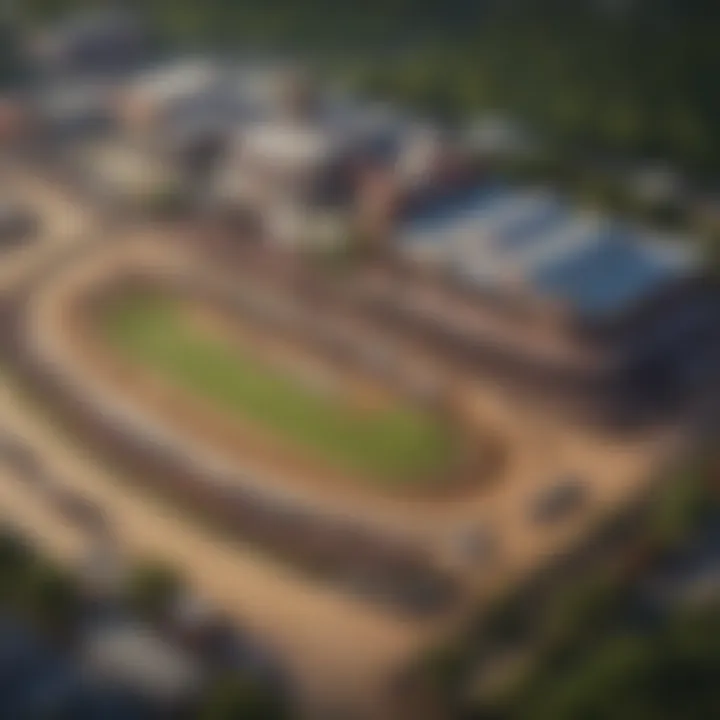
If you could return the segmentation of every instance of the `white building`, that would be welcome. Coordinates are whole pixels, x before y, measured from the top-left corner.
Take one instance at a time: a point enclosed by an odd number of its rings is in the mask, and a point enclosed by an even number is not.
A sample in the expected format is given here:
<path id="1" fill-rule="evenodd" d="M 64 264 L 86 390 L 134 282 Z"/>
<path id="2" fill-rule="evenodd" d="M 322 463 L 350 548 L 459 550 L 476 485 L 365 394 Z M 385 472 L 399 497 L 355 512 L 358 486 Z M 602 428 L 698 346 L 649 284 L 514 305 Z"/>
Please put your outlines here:
<path id="1" fill-rule="evenodd" d="M 94 192 L 109 200 L 140 206 L 149 204 L 156 200 L 178 196 L 182 193 L 184 184 L 180 175 L 158 155 L 145 151 L 142 147 L 119 141 L 107 140 L 96 142 L 90 142 L 72 149 L 72 161 L 79 171 L 85 184 Z"/>
<path id="2" fill-rule="evenodd" d="M 313 125 L 287 120 L 259 122 L 239 132 L 236 136 L 227 161 L 216 178 L 215 197 L 219 203 L 242 208 L 255 215 L 268 238 L 285 245 L 330 245 L 341 240 L 347 226 L 347 214 L 349 202 L 351 149 L 346 138 Z"/>

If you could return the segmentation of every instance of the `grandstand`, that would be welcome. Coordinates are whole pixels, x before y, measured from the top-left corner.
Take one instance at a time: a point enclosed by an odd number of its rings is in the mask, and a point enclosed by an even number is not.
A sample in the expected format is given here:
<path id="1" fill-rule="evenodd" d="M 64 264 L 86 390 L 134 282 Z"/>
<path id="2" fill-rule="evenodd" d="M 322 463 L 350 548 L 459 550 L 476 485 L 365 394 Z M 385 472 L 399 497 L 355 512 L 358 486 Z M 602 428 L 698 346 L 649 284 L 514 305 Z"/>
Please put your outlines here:
<path id="1" fill-rule="evenodd" d="M 703 273 L 697 247 L 685 239 L 670 237 L 614 219 L 576 210 L 552 192 L 537 189 L 515 190 L 499 184 L 488 184 L 429 207 L 403 221 L 395 238 L 395 249 L 426 277 L 433 278 L 433 314 L 424 319 L 426 330 L 434 323 L 446 344 L 451 340 L 481 366 L 489 353 L 498 359 L 494 369 L 520 366 L 519 375 L 525 379 L 539 371 L 554 397 L 561 386 L 592 388 L 596 396 L 622 395 L 639 388 L 647 398 L 683 395 L 689 384 L 697 386 L 705 374 L 720 364 L 720 296 L 716 284 Z M 416 299 L 405 305 L 405 317 L 420 316 L 424 305 Z"/>
<path id="2" fill-rule="evenodd" d="M 535 301 L 558 305 L 583 318 L 601 319 L 619 315 L 668 286 L 682 281 L 697 272 L 698 262 L 689 244 L 667 239 L 604 217 L 575 211 L 550 192 L 539 190 L 518 191 L 490 184 L 444 202 L 407 221 L 400 230 L 398 243 L 402 253 L 416 260 L 443 270 L 460 283 L 501 293 L 522 291 Z"/>

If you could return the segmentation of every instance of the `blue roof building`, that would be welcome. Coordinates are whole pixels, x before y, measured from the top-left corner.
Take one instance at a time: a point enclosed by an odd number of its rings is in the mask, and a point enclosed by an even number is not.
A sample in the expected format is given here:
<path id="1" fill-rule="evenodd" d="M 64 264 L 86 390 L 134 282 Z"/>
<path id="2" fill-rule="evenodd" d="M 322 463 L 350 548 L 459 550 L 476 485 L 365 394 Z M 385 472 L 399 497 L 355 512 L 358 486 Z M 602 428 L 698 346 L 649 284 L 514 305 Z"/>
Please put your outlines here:
<path id="1" fill-rule="evenodd" d="M 687 240 L 669 237 L 619 220 L 576 210 L 563 199 L 546 190 L 509 188 L 499 184 L 488 184 L 429 207 L 402 222 L 395 238 L 395 251 L 421 271 L 415 276 L 420 284 L 415 294 L 394 292 L 393 313 L 401 312 L 429 337 L 437 339 L 438 347 L 473 363 L 477 369 L 487 368 L 496 380 L 505 375 L 525 388 L 548 392 L 554 403 L 563 397 L 584 407 L 604 403 L 640 407 L 632 398 L 640 397 L 648 407 L 660 399 L 668 407 L 691 388 L 701 388 L 712 369 L 720 366 L 720 294 L 716 283 L 703 270 L 697 247 Z"/>
<path id="2" fill-rule="evenodd" d="M 400 230 L 397 241 L 401 253 L 444 270 L 460 282 L 495 292 L 516 292 L 519 288 L 530 297 L 564 307 L 579 317 L 601 319 L 619 315 L 659 292 L 669 285 L 683 280 L 698 270 L 698 258 L 690 245 L 679 240 L 668 240 L 650 232 L 606 218 L 578 212 L 548 191 L 510 189 L 497 185 L 488 185 L 447 201 L 407 220 Z"/>

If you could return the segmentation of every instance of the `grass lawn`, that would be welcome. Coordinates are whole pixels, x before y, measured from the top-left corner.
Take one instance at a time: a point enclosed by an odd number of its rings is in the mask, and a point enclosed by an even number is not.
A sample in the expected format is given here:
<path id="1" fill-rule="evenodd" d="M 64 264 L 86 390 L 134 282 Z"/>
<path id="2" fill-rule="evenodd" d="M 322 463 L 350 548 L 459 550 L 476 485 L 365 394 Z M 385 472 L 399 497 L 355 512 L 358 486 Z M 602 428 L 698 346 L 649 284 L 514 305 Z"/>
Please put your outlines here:
<path id="1" fill-rule="evenodd" d="M 269 366 L 236 346 L 203 334 L 184 316 L 181 306 L 170 298 L 135 294 L 114 302 L 101 316 L 104 336 L 129 359 L 143 364 L 183 388 L 213 400 L 220 408 L 253 422 L 338 467 L 386 482 L 401 483 L 419 482 L 437 475 L 448 468 L 455 454 L 456 444 L 439 420 L 417 408 L 402 404 L 381 410 L 364 410 L 353 406 L 341 398 L 316 392 L 291 376 Z"/>

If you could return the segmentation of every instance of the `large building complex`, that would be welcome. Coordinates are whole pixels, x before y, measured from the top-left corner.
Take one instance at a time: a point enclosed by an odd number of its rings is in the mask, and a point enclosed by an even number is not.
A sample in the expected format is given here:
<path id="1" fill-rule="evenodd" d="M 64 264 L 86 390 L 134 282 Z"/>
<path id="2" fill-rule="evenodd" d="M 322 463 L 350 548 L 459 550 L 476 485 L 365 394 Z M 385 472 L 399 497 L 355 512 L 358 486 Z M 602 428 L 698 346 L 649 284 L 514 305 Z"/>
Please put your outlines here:
<path id="1" fill-rule="evenodd" d="M 441 323 L 464 336 L 468 345 L 482 336 L 504 357 L 524 358 L 529 369 L 543 367 L 560 382 L 578 382 L 606 394 L 617 388 L 675 390 L 694 380 L 711 361 L 718 308 L 717 291 L 703 274 L 697 253 L 688 239 L 670 238 L 606 217 L 579 212 L 547 190 L 518 190 L 490 183 L 430 207 L 401 224 L 396 240 L 398 251 L 427 272 L 438 275 L 460 293 L 474 298 L 488 329 L 483 333 L 481 321 L 466 323 L 448 307 Z"/>
<path id="2" fill-rule="evenodd" d="M 582 208 L 550 186 L 512 185 L 497 172 L 500 157 L 525 152 L 536 140 L 500 116 L 462 128 L 316 84 L 294 64 L 197 56 L 146 63 L 140 26 L 96 20 L 61 27 L 43 46 L 47 71 L 15 96 L 0 100 L 3 181 L 10 199 L 0 211 L 2 357 L 10 373 L 52 411 L 40 421 L 7 382 L 2 423 L 51 456 L 52 481 L 14 482 L 1 501 L 17 491 L 33 526 L 53 511 L 68 528 L 89 512 L 53 490 L 61 487 L 93 498 L 105 539 L 134 556 L 145 547 L 188 569 L 203 601 L 214 602 L 292 663 L 293 678 L 328 711 L 306 717 L 402 717 L 398 714 L 347 713 L 324 692 L 345 682 L 352 698 L 386 692 L 396 668 L 515 586 L 527 600 L 609 547 L 625 547 L 660 483 L 657 473 L 703 436 L 720 360 L 720 288 L 704 265 L 696 241 Z M 131 624 L 92 639 L 92 661 L 100 673 L 145 686 L 141 655 L 164 671 L 152 684 L 169 694 L 193 689 L 192 666 L 165 662 L 163 647 L 149 647 Z"/>
<path id="3" fill-rule="evenodd" d="M 582 403 L 680 391 L 711 365 L 718 303 L 713 285 L 705 280 L 690 239 L 672 238 L 613 218 L 581 211 L 547 188 L 510 188 L 483 172 L 483 152 L 459 133 L 386 105 L 362 101 L 334 91 L 321 91 L 305 74 L 276 63 L 231 64 L 202 58 L 183 60 L 114 78 L 103 93 L 89 93 L 86 79 L 67 82 L 39 100 L 63 108 L 62 124 L 97 116 L 98 106 L 116 120 L 99 140 L 94 136 L 92 153 L 73 149 L 73 155 L 86 161 L 82 172 L 92 176 L 93 159 L 112 159 L 112 168 L 135 168 L 140 200 L 148 193 L 139 160 L 165 165 L 163 186 L 195 188 L 205 206 L 243 219 L 244 234 L 291 253 L 362 242 L 391 267 L 408 270 L 413 277 L 365 285 L 370 300 L 404 329 L 415 328 L 448 350 L 551 396 L 567 391 Z M 107 183 L 107 163 L 97 165 L 97 188 Z M 123 193 L 132 196 L 133 175 L 123 172 Z M 59 121 L 37 104 L 45 124 Z"/>

